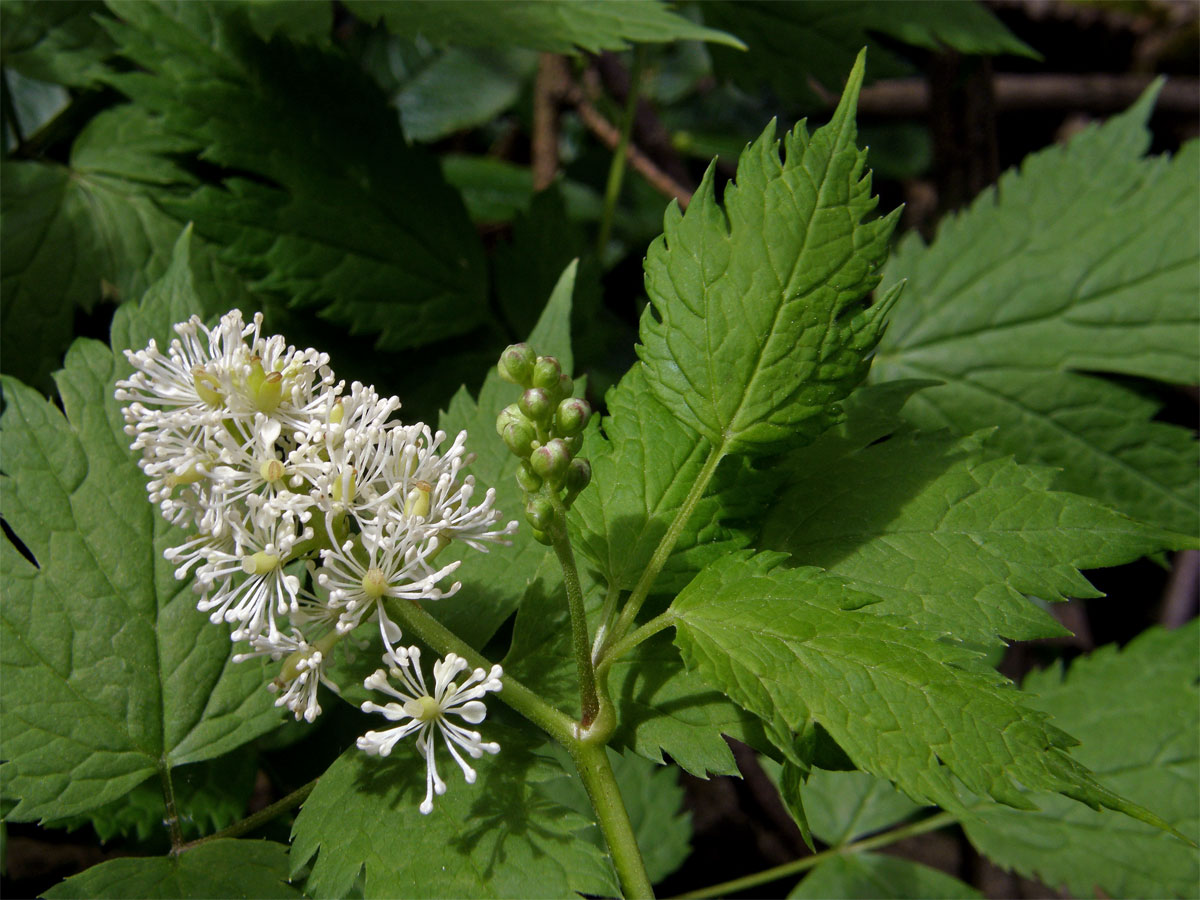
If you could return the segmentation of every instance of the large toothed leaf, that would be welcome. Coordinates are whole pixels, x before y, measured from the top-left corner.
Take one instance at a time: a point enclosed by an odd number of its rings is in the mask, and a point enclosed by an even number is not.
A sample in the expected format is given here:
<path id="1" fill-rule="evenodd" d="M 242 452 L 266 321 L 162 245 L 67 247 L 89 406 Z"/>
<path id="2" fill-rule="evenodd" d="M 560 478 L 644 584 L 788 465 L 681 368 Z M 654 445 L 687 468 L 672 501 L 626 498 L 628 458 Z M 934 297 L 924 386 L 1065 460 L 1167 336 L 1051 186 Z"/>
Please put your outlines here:
<path id="1" fill-rule="evenodd" d="M 1028 676 L 1023 687 L 1033 695 L 1031 702 L 1082 741 L 1075 756 L 1094 771 L 1105 785 L 1156 812 L 1193 842 L 1200 840 L 1200 812 L 1196 800 L 1200 790 L 1200 667 L 1196 651 L 1200 630 L 1195 621 L 1171 633 L 1154 628 L 1122 649 L 1109 645 L 1075 662 L 1065 676 L 1056 668 Z M 997 863 L 1055 887 L 1064 886 L 1075 896 L 1142 897 L 1192 897 L 1200 880 L 1200 855 L 1194 847 L 1142 823 L 1079 806 L 1052 795 L 1032 795 L 1040 811 L 1019 813 L 1004 809 L 988 809 L 963 820 L 967 835 L 980 850 Z"/>
<path id="2" fill-rule="evenodd" d="M 294 823 L 291 857 L 293 874 L 312 861 L 305 892 L 314 897 L 343 897 L 364 869 L 363 891 L 365 898 L 414 897 L 564 897 L 576 892 L 615 897 L 617 890 L 610 862 L 587 835 L 595 820 L 566 807 L 540 788 L 543 781 L 564 777 L 564 771 L 532 732 L 506 729 L 490 716 L 478 729 L 502 747 L 498 754 L 473 762 L 479 779 L 468 785 L 442 745 L 439 766 L 448 786 L 446 794 L 436 798 L 432 813 L 423 816 L 418 808 L 425 794 L 425 762 L 409 740 L 400 744 L 388 758 L 372 757 L 351 747 L 322 776 Z"/>
<path id="3" fill-rule="evenodd" d="M 678 40 L 705 40 L 740 48 L 741 42 L 729 34 L 701 26 L 679 15 L 658 0 L 497 0 L 484 4 L 467 0 L 409 0 L 403 4 L 373 0 L 348 0 L 347 7 L 358 17 L 371 22 L 381 21 L 394 33 L 462 46 L 519 47 L 555 53 L 599 52 L 624 49 L 636 42 L 663 43 Z"/>
<path id="4" fill-rule="evenodd" d="M 6 539 L 0 549 L 5 588 L 0 713 L 5 793 L 20 800 L 8 817 L 20 820 L 73 815 L 117 799 L 161 768 L 215 757 L 270 729 L 279 721 L 259 663 L 231 664 L 228 628 L 212 626 L 195 608 L 194 594 L 161 556 L 164 549 L 179 542 L 183 534 L 167 527 L 146 497 L 144 479 L 129 448 L 112 384 L 130 371 L 123 357 L 98 341 L 76 340 L 57 379 L 64 411 L 13 378 L 4 381 L 6 409 L 0 422 L 4 475 L 0 485 L 5 520 L 32 555 L 33 563 Z M 223 300 L 212 269 L 183 235 L 171 267 L 142 303 L 120 309 L 112 329 L 115 347 L 142 347 L 150 336 L 166 341 L 171 323 Z"/>
<path id="5" fill-rule="evenodd" d="M 140 106 L 159 115 L 162 131 L 188 143 L 190 152 L 218 169 L 219 184 L 205 184 L 187 195 L 156 199 L 181 221 L 194 221 L 198 232 L 222 246 L 222 257 L 262 290 L 277 292 L 297 307 L 312 308 L 356 334 L 372 334 L 383 349 L 411 347 L 465 332 L 480 322 L 484 307 L 484 262 L 479 242 L 457 194 L 446 185 L 434 160 L 406 143 L 399 122 L 379 88 L 343 56 L 317 46 L 300 46 L 280 36 L 264 42 L 240 6 L 217 3 L 114 3 L 123 22 L 108 26 L 124 56 L 146 71 L 112 74 L 108 79 Z"/>
<path id="6" fill-rule="evenodd" d="M 701 471 L 711 447 L 706 439 L 673 416 L 647 386 L 643 367 L 636 365 L 606 397 L 608 412 L 601 429 L 594 424 L 587 434 L 582 452 L 593 464 L 593 483 L 573 504 L 572 523 L 577 525 L 577 550 L 599 569 L 607 583 L 622 590 L 632 590 Z M 727 460 L 705 497 L 695 506 L 654 589 L 677 592 L 706 563 L 748 543 L 744 520 L 762 509 L 766 501 L 764 478 L 757 478 L 743 459 Z"/>
<path id="7" fill-rule="evenodd" d="M 1163 549 L 1185 547 L 1187 539 L 1138 523 L 1090 498 L 1051 489 L 1055 471 L 1023 465 L 992 451 L 985 435 L 963 438 L 947 432 L 920 433 L 900 425 L 895 412 L 913 384 L 872 385 L 847 402 L 849 422 L 794 453 L 781 465 L 789 482 L 765 519 L 759 547 L 789 552 L 797 563 L 819 566 L 852 582 L 856 587 L 892 601 L 891 609 L 911 616 L 926 628 L 977 644 L 996 643 L 997 637 L 1024 640 L 1062 635 L 1062 627 L 1028 596 L 1049 600 L 1100 596 L 1078 570 L 1122 564 Z"/>
<path id="8" fill-rule="evenodd" d="M 1153 87 L 1131 110 L 1060 145 L 1031 156 L 960 215 L 946 219 L 928 248 L 915 234 L 906 238 L 887 267 L 885 284 L 907 279 L 906 296 L 879 348 L 873 377 L 880 380 L 910 377 L 937 379 L 945 385 L 922 392 L 905 412 L 915 422 L 967 431 L 999 425 L 995 444 L 1022 459 L 1063 467 L 1060 486 L 1103 500 L 1121 511 L 1162 527 L 1193 534 L 1200 530 L 1195 446 L 1186 430 L 1151 421 L 1157 404 L 1126 387 L 1095 376 L 1102 372 L 1194 384 L 1200 364 L 1200 249 L 1193 237 L 1200 228 L 1200 209 L 1193 201 L 1200 183 L 1200 143 L 1188 142 L 1174 158 L 1144 156 L 1151 138 L 1145 124 L 1158 90 Z"/>
<path id="9" fill-rule="evenodd" d="M 64 881 L 42 894 L 49 899 L 86 897 L 101 900 L 154 897 L 164 900 L 214 897 L 301 898 L 301 892 L 288 883 L 287 847 L 270 841 L 225 839 L 207 843 L 180 855 L 144 858 L 122 858 L 106 861 Z"/>
<path id="10" fill-rule="evenodd" d="M 810 136 L 803 121 L 784 137 L 782 160 L 773 122 L 739 159 L 736 182 L 727 186 L 722 204 L 715 199 L 715 170 L 711 167 L 684 215 L 673 204 L 665 215 L 664 234 L 651 245 L 645 264 L 646 287 L 651 303 L 642 316 L 639 351 L 652 390 L 674 414 L 724 452 L 764 452 L 816 436 L 837 418 L 837 404 L 864 376 L 895 291 L 869 308 L 865 297 L 876 286 L 896 215 L 867 220 L 875 206 L 865 154 L 856 147 L 854 113 L 865 64 L 861 54 L 831 122 Z"/>
<path id="11" fill-rule="evenodd" d="M 703 571 L 672 604 L 677 642 L 690 669 L 769 724 L 781 719 L 795 733 L 815 722 L 823 726 L 859 769 L 890 779 L 913 798 L 960 810 L 964 808 L 956 779 L 974 793 L 1020 808 L 1030 807 L 1020 788 L 1063 794 L 1095 806 L 1105 805 L 1161 825 L 1161 820 L 1094 782 L 1087 769 L 1063 750 L 1076 742 L 1051 724 L 994 671 L 980 664 L 977 655 L 914 626 L 910 619 L 886 614 L 887 604 L 865 607 L 874 599 L 815 569 L 780 569 L 778 554 L 735 554 Z"/>

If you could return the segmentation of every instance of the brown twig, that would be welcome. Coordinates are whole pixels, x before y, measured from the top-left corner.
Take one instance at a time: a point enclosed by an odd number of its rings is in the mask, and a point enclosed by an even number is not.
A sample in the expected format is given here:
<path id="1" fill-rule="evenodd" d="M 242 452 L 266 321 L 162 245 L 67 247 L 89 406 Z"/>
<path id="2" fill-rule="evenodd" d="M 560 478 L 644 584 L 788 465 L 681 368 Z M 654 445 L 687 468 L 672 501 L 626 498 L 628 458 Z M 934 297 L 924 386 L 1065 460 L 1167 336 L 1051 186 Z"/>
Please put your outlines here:
<path id="1" fill-rule="evenodd" d="M 533 130 L 531 148 L 531 164 L 534 192 L 544 190 L 553 182 L 558 170 L 558 143 L 559 139 L 558 120 L 558 109 L 569 77 L 565 61 L 561 56 L 544 52 L 540 58 L 538 71 L 534 86 L 533 107 Z"/>
<path id="2" fill-rule="evenodd" d="M 999 112 L 1045 109 L 1080 110 L 1097 113 L 1118 111 L 1130 106 L 1152 81 L 1145 75 L 1061 74 L 1030 75 L 1001 74 L 994 78 L 995 105 Z M 878 82 L 862 89 L 859 102 L 860 115 L 894 118 L 918 117 L 928 113 L 930 106 L 929 86 L 925 78 L 902 78 Z M 1158 110 L 1174 113 L 1193 113 L 1200 105 L 1200 78 L 1171 77 L 1164 86 L 1156 104 Z M 832 109 L 840 97 L 815 84 L 814 89 Z"/>
<path id="3" fill-rule="evenodd" d="M 611 149 L 615 149 L 621 141 L 620 130 L 601 114 L 585 95 L 582 89 L 573 81 L 569 81 L 564 94 L 565 100 L 574 107 L 587 128 Z M 627 156 L 630 165 L 657 190 L 666 196 L 676 198 L 681 208 L 686 209 L 693 193 L 666 173 L 640 149 L 631 143 L 628 147 Z"/>
<path id="4" fill-rule="evenodd" d="M 1170 579 L 1164 594 L 1160 619 L 1161 624 L 1168 629 L 1177 628 L 1191 620 L 1197 613 L 1200 602 L 1200 551 L 1186 550 L 1176 556 Z"/>

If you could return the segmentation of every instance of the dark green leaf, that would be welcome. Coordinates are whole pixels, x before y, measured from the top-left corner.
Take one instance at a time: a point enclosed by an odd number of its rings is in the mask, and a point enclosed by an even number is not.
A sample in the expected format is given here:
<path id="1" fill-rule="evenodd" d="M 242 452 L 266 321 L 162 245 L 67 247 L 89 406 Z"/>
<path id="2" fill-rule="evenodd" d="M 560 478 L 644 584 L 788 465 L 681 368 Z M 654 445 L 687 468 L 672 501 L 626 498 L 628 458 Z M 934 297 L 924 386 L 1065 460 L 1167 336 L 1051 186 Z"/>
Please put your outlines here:
<path id="1" fill-rule="evenodd" d="M 204 844 L 177 856 L 113 859 L 95 866 L 53 887 L 42 895 L 50 900 L 61 898 L 96 898 L 102 900 L 138 900 L 151 897 L 166 900 L 200 900 L 217 897 L 274 898 L 300 898 L 302 894 L 289 884 L 286 846 L 268 841 L 224 839 Z"/>
<path id="2" fill-rule="evenodd" d="M 212 626 L 196 608 L 187 583 L 176 581 L 161 551 L 180 540 L 146 500 L 144 479 L 129 448 L 112 383 L 130 371 L 122 355 L 95 341 L 80 339 L 72 347 L 58 381 L 64 412 L 14 379 L 4 380 L 6 408 L 0 423 L 5 475 L 0 483 L 5 520 L 37 561 L 31 564 L 7 539 L 0 548 L 4 582 L 2 707 L 5 792 L 21 800 L 9 817 L 20 820 L 67 816 L 100 806 L 121 796 L 161 768 L 213 758 L 272 728 L 278 720 L 260 663 L 231 664 L 228 628 Z M 120 309 L 112 327 L 114 347 L 143 347 L 151 335 L 165 343 L 171 323 L 224 302 L 206 262 L 185 232 L 169 270 L 141 303 Z"/>
<path id="3" fill-rule="evenodd" d="M 983 896 L 978 890 L 946 873 L 911 860 L 873 853 L 857 853 L 833 857 L 817 866 L 786 896 L 803 900 L 822 900 L 833 897 L 851 900 L 960 900 L 964 898 L 979 898 Z"/>
<path id="4" fill-rule="evenodd" d="M 621 50 L 636 42 L 664 43 L 679 40 L 704 40 L 742 47 L 741 42 L 729 34 L 700 26 L 676 14 L 657 0 L 495 0 L 486 4 L 463 0 L 410 0 L 402 4 L 372 0 L 347 0 L 347 7 L 358 17 L 373 23 L 381 19 L 390 31 L 414 37 L 420 35 L 433 42 L 465 46 L 518 47 L 555 53 L 598 52 L 605 50 Z"/>

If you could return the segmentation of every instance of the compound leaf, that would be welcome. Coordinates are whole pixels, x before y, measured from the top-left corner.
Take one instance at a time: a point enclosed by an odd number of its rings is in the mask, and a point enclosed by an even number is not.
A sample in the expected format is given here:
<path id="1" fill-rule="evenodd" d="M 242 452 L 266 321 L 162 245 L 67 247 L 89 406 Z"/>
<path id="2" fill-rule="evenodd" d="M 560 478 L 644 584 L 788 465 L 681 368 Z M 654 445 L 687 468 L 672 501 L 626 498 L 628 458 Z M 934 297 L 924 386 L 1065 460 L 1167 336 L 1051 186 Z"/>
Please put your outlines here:
<path id="1" fill-rule="evenodd" d="M 980 665 L 978 654 L 941 640 L 902 617 L 883 614 L 885 607 L 861 609 L 875 599 L 816 569 L 780 569 L 780 554 L 732 554 L 699 574 L 672 604 L 676 641 L 689 668 L 769 724 L 780 719 L 795 733 L 814 722 L 823 726 L 859 769 L 890 779 L 910 797 L 955 810 L 965 809 L 952 775 L 974 793 L 1019 808 L 1030 808 L 1021 787 L 1066 795 L 1096 807 L 1105 805 L 1166 828 L 1162 820 L 1097 784 L 1083 766 L 1063 751 L 1076 742 L 1035 710 L 994 671 Z"/>
<path id="2" fill-rule="evenodd" d="M 294 823 L 291 857 L 293 874 L 315 857 L 305 890 L 315 897 L 344 896 L 365 866 L 364 897 L 561 897 L 575 891 L 615 897 L 617 891 L 610 862 L 585 833 L 596 824 L 590 816 L 579 814 L 551 797 L 540 783 L 564 775 L 561 767 L 530 732 L 505 729 L 494 716 L 480 728 L 503 749 L 477 763 L 478 782 L 467 786 L 446 754 L 439 763 L 454 769 L 444 774 L 450 789 L 436 800 L 432 813 L 422 816 L 418 808 L 425 791 L 425 763 L 410 743 L 401 744 L 389 758 L 371 757 L 352 747 L 324 773 Z"/>
<path id="3" fill-rule="evenodd" d="M 99 342 L 81 339 L 74 343 L 57 378 L 63 411 L 11 377 L 4 380 L 6 407 L 0 425 L 4 467 L 0 488 L 5 520 L 30 554 L 28 559 L 7 539 L 0 548 L 5 590 L 0 710 L 6 792 L 20 801 L 8 817 L 23 820 L 74 815 L 114 800 L 163 767 L 214 758 L 268 730 L 278 722 L 260 663 L 231 665 L 228 629 L 213 626 L 197 611 L 187 583 L 176 581 L 161 552 L 181 538 L 146 500 L 144 479 L 129 448 L 112 383 L 130 371 L 123 357 Z M 114 347 L 142 347 L 151 335 L 165 342 L 172 322 L 224 299 L 211 290 L 211 275 L 187 232 L 180 239 L 171 267 L 142 303 L 119 309 L 113 328 Z"/>
<path id="4" fill-rule="evenodd" d="M 1194 203 L 1200 166 L 1200 142 L 1189 142 L 1174 159 L 1143 157 L 1151 139 L 1145 124 L 1158 89 L 1154 86 L 1131 110 L 1060 145 L 1034 154 L 958 216 L 945 219 L 928 248 L 916 234 L 906 237 L 885 270 L 888 283 L 906 278 L 912 301 L 901 306 L 879 348 L 873 377 L 879 380 L 914 377 L 944 381 L 916 397 L 905 415 L 923 425 L 970 431 L 999 425 L 995 445 L 1023 460 L 1064 467 L 1059 485 L 1099 499 L 1128 514 L 1169 529 L 1194 534 L 1200 530 L 1195 449 L 1186 430 L 1150 421 L 1157 404 L 1093 373 L 1110 373 L 1194 384 L 1200 359 L 1200 251 L 1192 237 L 1200 226 L 1200 211 Z"/>
<path id="5" fill-rule="evenodd" d="M 1200 840 L 1200 816 L 1195 799 L 1200 791 L 1200 669 L 1196 654 L 1200 628 L 1195 620 L 1172 633 L 1153 628 L 1120 650 L 1113 644 L 1075 661 L 1065 676 L 1058 667 L 1032 674 L 1023 685 L 1032 703 L 1083 742 L 1074 754 L 1111 788 L 1156 812 L 1193 842 Z M 1054 886 L 1063 886 L 1076 896 L 1142 897 L 1153 896 L 1193 897 L 1200 879 L 1200 857 L 1194 847 L 1140 822 L 1091 810 L 1042 792 L 1031 797 L 1040 810 L 1020 813 L 993 807 L 962 819 L 969 839 L 994 862 Z"/>
<path id="6" fill-rule="evenodd" d="M 645 264 L 645 284 L 651 302 L 641 318 L 639 351 L 650 387 L 666 407 L 723 452 L 766 452 L 816 436 L 838 418 L 836 405 L 864 376 L 887 313 L 899 290 L 867 308 L 866 296 L 877 283 L 896 215 L 864 221 L 875 206 L 863 152 L 855 146 L 854 112 L 866 62 L 861 54 L 831 122 L 810 136 L 803 121 L 784 137 L 784 159 L 780 158 L 774 123 L 740 156 L 736 180 L 719 204 L 714 193 L 715 168 L 710 168 L 684 215 L 672 204 L 665 217 L 664 234 L 650 245 Z"/>
<path id="7" fill-rule="evenodd" d="M 1027 600 L 1029 594 L 1047 601 L 1100 596 L 1078 570 L 1125 563 L 1159 550 L 1186 546 L 1186 539 L 1138 523 L 1090 498 L 1050 489 L 1056 473 L 993 455 L 980 436 L 962 438 L 948 432 L 924 433 L 886 423 L 886 408 L 913 385 L 876 385 L 859 392 L 847 405 L 851 422 L 792 454 L 782 466 L 790 480 L 764 522 L 759 547 L 789 552 L 798 563 L 819 566 L 852 582 L 858 588 L 891 601 L 890 610 L 911 616 L 926 628 L 977 644 L 996 643 L 997 637 L 1024 640 L 1062 635 L 1064 629 L 1044 610 Z"/>

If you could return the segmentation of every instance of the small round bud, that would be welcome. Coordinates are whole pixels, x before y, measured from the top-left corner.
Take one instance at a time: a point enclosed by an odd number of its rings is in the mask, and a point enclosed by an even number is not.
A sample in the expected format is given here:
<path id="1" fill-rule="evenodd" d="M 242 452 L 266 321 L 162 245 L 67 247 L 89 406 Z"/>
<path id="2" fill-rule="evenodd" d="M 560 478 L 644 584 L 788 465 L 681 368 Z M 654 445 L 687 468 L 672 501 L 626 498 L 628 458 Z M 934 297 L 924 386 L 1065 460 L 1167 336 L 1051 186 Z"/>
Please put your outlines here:
<path id="1" fill-rule="evenodd" d="M 526 519 L 533 528 L 542 531 L 548 531 L 554 520 L 554 510 L 551 501 L 543 496 L 530 500 L 525 509 Z"/>
<path id="2" fill-rule="evenodd" d="M 569 493 L 574 494 L 579 492 L 586 488 L 590 482 L 592 474 L 590 463 L 586 458 L 574 458 L 568 466 L 565 478 L 565 485 Z"/>
<path id="3" fill-rule="evenodd" d="M 539 490 L 542 486 L 543 480 L 532 468 L 527 460 L 522 460 L 517 471 L 516 476 L 517 481 L 522 490 L 531 494 Z"/>
<path id="4" fill-rule="evenodd" d="M 569 398 L 573 395 L 574 387 L 573 380 L 567 374 L 563 373 L 560 377 L 558 387 L 558 396 L 560 399 Z"/>
<path id="5" fill-rule="evenodd" d="M 583 442 L 583 438 L 582 434 L 577 434 L 562 439 L 570 455 L 573 457 L 579 453 L 582 448 Z"/>
<path id="6" fill-rule="evenodd" d="M 584 400 L 577 398 L 569 398 L 562 401 L 558 406 L 556 411 L 555 420 L 557 430 L 562 436 L 579 434 L 583 429 L 591 415 L 592 411 L 590 405 Z"/>
<path id="7" fill-rule="evenodd" d="M 508 346 L 502 353 L 497 367 L 498 373 L 502 380 L 525 387 L 529 387 L 531 383 L 531 378 L 537 358 L 532 349 L 526 343 L 519 343 Z"/>
<path id="8" fill-rule="evenodd" d="M 527 457 L 532 451 L 532 443 L 537 435 L 529 423 L 514 422 L 505 426 L 501 436 L 510 451 L 520 457 Z"/>
<path id="9" fill-rule="evenodd" d="M 506 426 L 512 424 L 516 424 L 526 426 L 533 428 L 533 424 L 526 415 L 522 413 L 517 403 L 513 403 L 504 408 L 498 416 L 496 424 L 497 434 L 502 435 Z"/>
<path id="10" fill-rule="evenodd" d="M 534 539 L 538 542 L 549 547 L 552 543 L 550 537 L 543 531 L 536 528 L 532 528 L 531 533 Z"/>
<path id="11" fill-rule="evenodd" d="M 534 451 L 530 457 L 530 463 L 535 473 L 547 480 L 553 485 L 560 484 L 562 479 L 566 472 L 570 462 L 570 454 L 564 441 L 556 438 Z"/>
<path id="12" fill-rule="evenodd" d="M 550 418 L 554 409 L 554 401 L 546 390 L 536 387 L 525 391 L 518 402 L 520 411 L 533 420 L 544 423 Z"/>
<path id="13" fill-rule="evenodd" d="M 556 357 L 539 357 L 532 372 L 532 386 L 548 391 L 553 391 L 557 390 L 562 374 L 561 367 Z"/>

